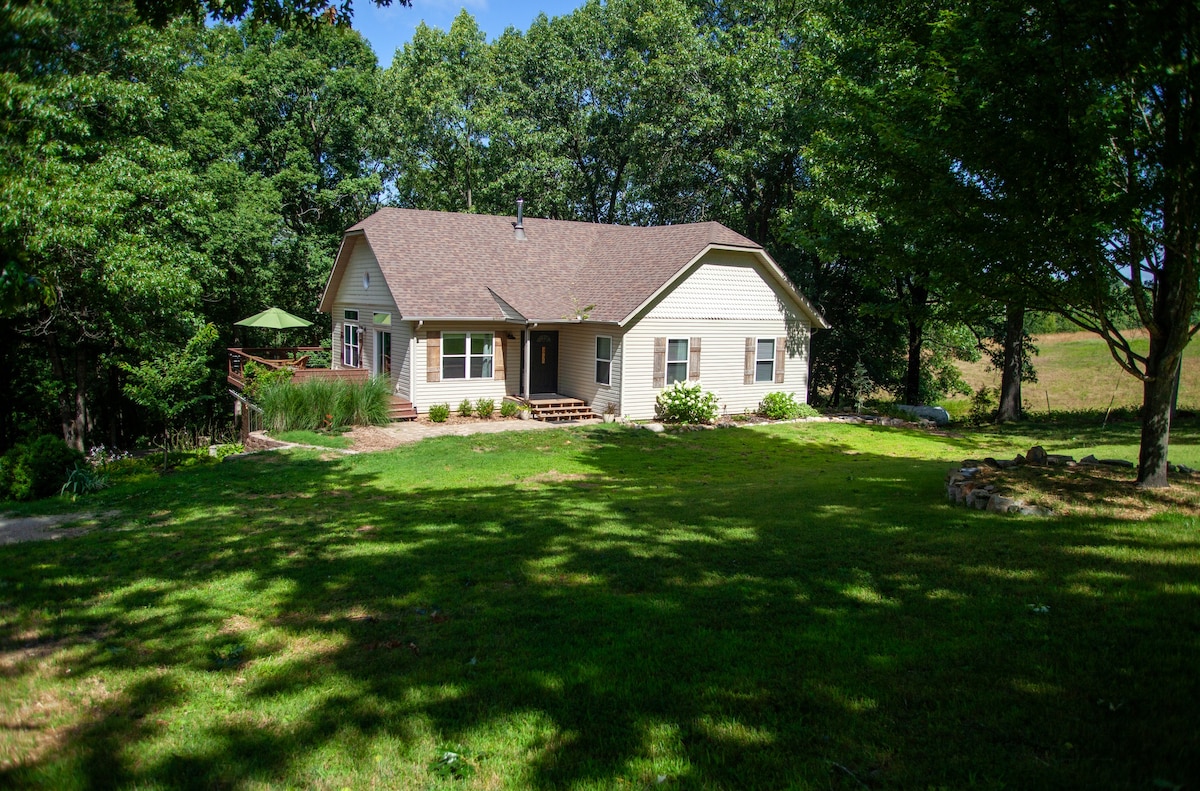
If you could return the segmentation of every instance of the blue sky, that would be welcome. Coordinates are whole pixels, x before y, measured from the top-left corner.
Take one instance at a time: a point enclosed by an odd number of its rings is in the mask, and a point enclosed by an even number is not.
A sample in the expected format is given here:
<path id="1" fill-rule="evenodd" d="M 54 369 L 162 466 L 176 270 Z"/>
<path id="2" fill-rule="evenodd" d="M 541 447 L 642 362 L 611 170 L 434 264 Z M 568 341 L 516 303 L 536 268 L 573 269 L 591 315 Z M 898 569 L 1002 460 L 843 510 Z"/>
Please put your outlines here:
<path id="1" fill-rule="evenodd" d="M 391 7 L 379 8 L 370 0 L 355 0 L 353 7 L 353 26 L 371 43 L 381 66 L 385 68 L 390 65 L 395 50 L 410 40 L 415 29 L 421 21 L 432 27 L 448 30 L 453 19 L 464 8 L 474 16 L 479 26 L 487 35 L 489 40 L 495 39 L 509 26 L 525 31 L 537 15 L 544 12 L 549 17 L 565 15 L 583 4 L 584 0 L 464 0 L 413 0 L 412 5 L 406 8 L 394 1 Z"/>

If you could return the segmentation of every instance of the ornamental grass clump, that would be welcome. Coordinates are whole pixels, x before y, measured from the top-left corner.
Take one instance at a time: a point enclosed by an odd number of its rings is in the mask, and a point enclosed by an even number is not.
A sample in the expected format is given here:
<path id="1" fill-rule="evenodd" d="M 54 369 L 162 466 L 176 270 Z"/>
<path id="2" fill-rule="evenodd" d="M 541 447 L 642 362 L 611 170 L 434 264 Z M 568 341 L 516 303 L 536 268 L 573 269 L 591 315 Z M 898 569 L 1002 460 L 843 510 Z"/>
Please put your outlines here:
<path id="1" fill-rule="evenodd" d="M 387 423 L 390 394 L 389 381 L 384 377 L 373 377 L 364 381 L 355 382 L 344 380 L 311 379 L 293 384 L 289 382 L 274 383 L 260 390 L 259 399 L 266 427 L 273 432 L 304 430 L 336 429 L 351 425 L 383 425 Z"/>
<path id="2" fill-rule="evenodd" d="M 710 391 L 704 391 L 698 382 L 691 385 L 681 381 L 667 387 L 657 396 L 655 411 L 657 418 L 662 422 L 688 424 L 696 423 L 709 424 L 716 419 L 718 412 L 718 403 L 716 395 Z"/>

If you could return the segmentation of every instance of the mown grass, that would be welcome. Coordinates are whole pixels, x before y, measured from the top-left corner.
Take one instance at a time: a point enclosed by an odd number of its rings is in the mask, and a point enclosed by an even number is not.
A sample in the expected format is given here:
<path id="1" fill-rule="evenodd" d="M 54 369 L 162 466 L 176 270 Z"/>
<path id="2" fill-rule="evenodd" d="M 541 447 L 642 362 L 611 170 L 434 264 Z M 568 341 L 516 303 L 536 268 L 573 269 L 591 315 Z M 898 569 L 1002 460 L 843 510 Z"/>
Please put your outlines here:
<path id="1" fill-rule="evenodd" d="M 1029 410 L 1035 412 L 1083 410 L 1105 410 L 1111 407 L 1138 407 L 1142 401 L 1142 387 L 1139 381 L 1121 369 L 1113 359 L 1104 341 L 1091 333 L 1078 332 L 1042 336 L 1033 341 L 1040 352 L 1033 360 L 1039 382 L 1023 385 L 1023 396 Z M 1200 344 L 1192 343 L 1186 348 L 1179 398 L 1179 406 L 1200 411 Z M 984 360 L 977 363 L 961 363 L 960 367 L 968 384 L 974 389 L 984 386 L 999 387 L 1000 376 Z M 1144 354 L 1148 348 L 1148 341 L 1144 336 L 1133 339 L 1134 348 Z"/>
<path id="2" fill-rule="evenodd" d="M 432 440 L 390 452 L 327 459 L 317 451 L 258 455 L 109 490 L 88 503 L 91 510 L 120 509 L 104 528 L 75 539 L 0 548 L 0 786 L 184 788 L 1141 788 L 1189 785 L 1199 777 L 1200 528 L 1193 508 L 1175 508 L 1148 520 L 1088 516 L 1043 520 L 996 516 L 946 505 L 941 480 L 952 461 L 1026 448 L 1032 437 L 1009 429 L 960 437 L 861 426 L 802 424 L 660 436 L 617 426 Z M 1109 442 L 1129 453 L 1136 426 L 1097 435 L 1040 429 L 1037 440 L 1064 451 Z M 1197 428 L 1183 426 L 1174 438 L 1179 460 L 1200 465 Z"/>
<path id="3" fill-rule="evenodd" d="M 353 443 L 350 438 L 339 433 L 324 431 L 295 430 L 272 434 L 273 438 L 283 442 L 339 449 L 343 449 L 351 447 Z"/>

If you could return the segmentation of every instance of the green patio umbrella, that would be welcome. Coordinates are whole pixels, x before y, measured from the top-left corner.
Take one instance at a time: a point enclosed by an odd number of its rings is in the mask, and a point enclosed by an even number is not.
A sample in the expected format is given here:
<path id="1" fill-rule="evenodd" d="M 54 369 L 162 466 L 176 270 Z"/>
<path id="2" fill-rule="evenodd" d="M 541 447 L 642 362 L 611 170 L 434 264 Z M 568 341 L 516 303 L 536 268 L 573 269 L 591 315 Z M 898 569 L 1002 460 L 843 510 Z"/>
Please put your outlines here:
<path id="1" fill-rule="evenodd" d="M 235 325 L 276 329 L 311 326 L 312 322 L 300 318 L 278 308 L 272 307 L 245 319 L 235 322 Z"/>

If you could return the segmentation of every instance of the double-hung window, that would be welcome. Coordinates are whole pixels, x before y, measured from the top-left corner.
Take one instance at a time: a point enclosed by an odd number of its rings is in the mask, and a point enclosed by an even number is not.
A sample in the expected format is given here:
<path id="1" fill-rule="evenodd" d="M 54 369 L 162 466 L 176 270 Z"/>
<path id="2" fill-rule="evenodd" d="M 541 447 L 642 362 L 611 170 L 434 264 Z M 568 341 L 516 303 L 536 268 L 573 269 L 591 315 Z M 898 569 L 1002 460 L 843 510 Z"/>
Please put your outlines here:
<path id="1" fill-rule="evenodd" d="M 611 368 L 613 356 L 612 338 L 608 336 L 596 336 L 595 382 L 606 385 L 611 385 Z"/>
<path id="2" fill-rule="evenodd" d="M 684 338 L 680 339 L 669 339 L 667 345 L 666 372 L 666 384 L 670 385 L 676 382 L 686 382 L 688 377 L 689 339 Z"/>
<path id="3" fill-rule="evenodd" d="M 493 377 L 493 333 L 442 333 L 442 379 L 489 378 Z"/>
<path id="4" fill-rule="evenodd" d="M 351 323 L 358 320 L 358 310 L 345 310 L 342 338 L 343 342 L 343 351 L 342 364 L 347 367 L 357 368 L 361 366 L 362 336 L 361 329 L 357 324 Z"/>
<path id="5" fill-rule="evenodd" d="M 756 343 L 755 376 L 755 382 L 773 382 L 775 378 L 775 338 L 759 338 Z"/>

